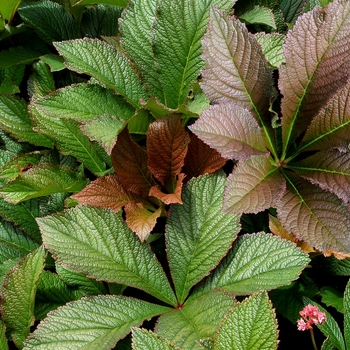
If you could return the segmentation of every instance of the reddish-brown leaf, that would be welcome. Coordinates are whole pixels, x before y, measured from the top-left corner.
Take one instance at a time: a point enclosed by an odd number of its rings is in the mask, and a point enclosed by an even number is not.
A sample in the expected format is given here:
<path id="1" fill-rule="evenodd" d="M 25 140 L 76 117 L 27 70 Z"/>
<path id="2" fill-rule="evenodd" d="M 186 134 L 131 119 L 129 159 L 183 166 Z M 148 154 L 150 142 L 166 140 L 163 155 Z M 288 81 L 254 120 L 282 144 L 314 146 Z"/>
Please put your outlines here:
<path id="1" fill-rule="evenodd" d="M 136 194 L 129 193 L 125 190 L 115 174 L 110 175 L 97 179 L 91 183 L 80 192 L 71 197 L 78 200 L 80 204 L 87 204 L 99 207 L 109 208 L 117 212 L 125 205 L 132 201 L 140 200 Z"/>
<path id="2" fill-rule="evenodd" d="M 135 232 L 141 241 L 142 243 L 145 240 L 155 226 L 157 219 L 161 214 L 162 210 L 163 209 L 159 208 L 154 212 L 149 211 L 146 206 L 142 203 L 131 202 L 125 206 L 126 221 L 130 229 Z"/>
<path id="3" fill-rule="evenodd" d="M 130 135 L 126 127 L 118 136 L 117 142 L 113 148 L 111 155 L 112 163 L 116 174 L 117 174 L 120 181 L 126 190 L 146 198 L 148 195 L 150 189 L 155 183 L 147 166 L 147 154 L 145 150 L 131 139 Z"/>
<path id="4" fill-rule="evenodd" d="M 255 155 L 269 156 L 267 150 L 264 144 L 264 139 L 262 135 L 261 129 L 252 114 L 246 109 L 233 103 L 223 103 L 215 105 L 204 111 L 199 119 L 189 127 L 197 136 L 211 147 L 219 151 L 222 156 L 230 159 L 245 160 Z"/>
<path id="5" fill-rule="evenodd" d="M 277 218 L 269 214 L 269 226 L 271 233 L 272 233 L 283 238 L 292 242 L 297 243 L 295 244 L 306 253 L 315 252 L 315 250 L 308 244 L 304 241 L 300 240 L 294 235 L 286 230 L 281 223 Z"/>
<path id="6" fill-rule="evenodd" d="M 208 173 L 212 173 L 221 168 L 226 164 L 227 160 L 221 156 L 219 152 L 211 148 L 197 137 L 196 135 L 192 134 L 187 154 L 185 158 L 185 163 L 183 171 L 186 175 L 186 181 L 188 181 L 192 178 Z"/>
<path id="7" fill-rule="evenodd" d="M 170 193 L 174 192 L 174 182 L 176 181 L 176 177 L 180 174 L 188 148 L 188 144 L 190 140 L 189 134 L 185 130 L 181 123 L 181 115 L 175 114 L 170 114 L 152 123 L 147 132 L 147 144 L 148 166 L 154 176 L 165 188 Z"/>
<path id="8" fill-rule="evenodd" d="M 285 193 L 277 204 L 277 209 L 278 217 L 282 224 L 286 229 L 294 234 L 300 239 L 305 241 L 310 245 L 323 252 L 331 250 L 340 253 L 350 254 L 350 213 L 348 205 L 347 205 L 332 193 L 327 192 L 296 175 L 291 173 L 286 174 L 287 180 L 287 189 Z"/>
<path id="9" fill-rule="evenodd" d="M 239 162 L 227 180 L 224 197 L 223 210 L 228 213 L 257 213 L 274 206 L 276 201 L 282 196 L 285 189 L 285 181 L 283 177 L 276 166 L 271 163 L 271 157 L 259 157 L 255 156 L 243 162 Z"/>
<path id="10" fill-rule="evenodd" d="M 149 193 L 150 196 L 153 196 L 161 200 L 163 203 L 168 204 L 173 204 L 177 203 L 182 204 L 181 193 L 182 193 L 183 181 L 186 175 L 182 173 L 178 175 L 176 183 L 173 184 L 174 189 L 173 193 L 164 193 L 159 185 L 156 185 L 152 187 Z"/>

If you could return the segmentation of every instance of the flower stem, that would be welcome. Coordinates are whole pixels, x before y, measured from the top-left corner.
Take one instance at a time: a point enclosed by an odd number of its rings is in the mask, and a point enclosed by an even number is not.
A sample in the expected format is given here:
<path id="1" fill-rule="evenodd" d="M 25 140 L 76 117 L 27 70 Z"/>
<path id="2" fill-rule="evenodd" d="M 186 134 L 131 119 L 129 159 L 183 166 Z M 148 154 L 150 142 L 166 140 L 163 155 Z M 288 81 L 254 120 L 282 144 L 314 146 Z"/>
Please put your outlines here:
<path id="1" fill-rule="evenodd" d="M 318 350 L 317 347 L 315 340 L 313 329 L 312 327 L 310 330 L 311 338 L 314 349 L 314 350 Z"/>

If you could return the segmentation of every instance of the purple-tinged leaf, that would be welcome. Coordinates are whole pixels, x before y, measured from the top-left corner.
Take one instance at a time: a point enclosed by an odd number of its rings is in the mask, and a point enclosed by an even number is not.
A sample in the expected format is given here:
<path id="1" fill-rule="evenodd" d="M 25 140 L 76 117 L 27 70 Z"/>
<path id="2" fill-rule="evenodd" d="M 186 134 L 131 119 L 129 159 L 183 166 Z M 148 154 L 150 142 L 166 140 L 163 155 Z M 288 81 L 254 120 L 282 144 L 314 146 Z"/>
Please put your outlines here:
<path id="1" fill-rule="evenodd" d="M 201 116 L 190 128 L 200 139 L 219 152 L 225 158 L 232 159 L 245 160 L 255 155 L 267 156 L 268 154 L 264 146 L 264 142 L 260 128 L 256 120 L 248 110 L 234 103 L 223 103 L 221 104 L 212 106 L 203 112 Z"/>
<path id="2" fill-rule="evenodd" d="M 271 158 L 263 157 L 252 157 L 243 163 L 239 162 L 237 166 L 229 177 L 226 184 L 223 210 L 228 213 L 257 213 L 274 206 L 275 201 L 281 197 L 285 189 L 285 180 L 275 165 L 271 164 Z"/>
<path id="3" fill-rule="evenodd" d="M 213 102 L 222 102 L 227 101 L 234 102 L 251 111 L 256 118 L 261 121 L 269 108 L 270 100 L 272 97 L 272 71 L 269 67 L 261 48 L 256 39 L 252 34 L 248 33 L 246 26 L 234 18 L 228 16 L 217 10 L 213 9 L 211 12 L 211 16 L 208 29 L 203 41 L 203 58 L 206 63 L 206 67 L 202 70 L 203 82 L 201 86 L 209 99 Z"/>
<path id="4" fill-rule="evenodd" d="M 327 152 L 322 151 L 300 162 L 299 162 L 289 166 L 300 175 L 308 180 L 312 183 L 316 184 L 325 190 L 333 193 L 345 202 L 350 202 L 350 153 L 343 153 L 336 150 Z"/>
<path id="5" fill-rule="evenodd" d="M 286 63 L 280 67 L 280 75 L 279 87 L 283 97 L 281 106 L 282 112 L 282 129 L 284 148 L 285 152 L 296 136 L 300 134 L 332 96 L 338 90 L 346 84 L 350 71 L 350 42 L 349 38 L 350 26 L 350 1 L 335 1 L 325 8 L 316 7 L 313 11 L 309 12 L 298 18 L 292 31 L 288 33 L 284 47 Z"/>
<path id="6" fill-rule="evenodd" d="M 349 151 L 350 117 L 350 80 L 329 102 L 325 108 L 313 119 L 301 143 L 301 150 L 326 150 L 332 148 L 336 148 L 342 151 Z"/>
<path id="7" fill-rule="evenodd" d="M 326 192 L 317 186 L 312 184 L 296 175 L 289 173 L 285 173 L 287 180 L 287 190 L 281 199 L 277 202 L 277 210 L 278 216 L 283 226 L 289 231 L 293 233 L 300 239 L 305 241 L 312 246 L 323 252 L 329 250 L 342 253 L 350 253 L 350 212 L 348 206 L 332 193 Z"/>

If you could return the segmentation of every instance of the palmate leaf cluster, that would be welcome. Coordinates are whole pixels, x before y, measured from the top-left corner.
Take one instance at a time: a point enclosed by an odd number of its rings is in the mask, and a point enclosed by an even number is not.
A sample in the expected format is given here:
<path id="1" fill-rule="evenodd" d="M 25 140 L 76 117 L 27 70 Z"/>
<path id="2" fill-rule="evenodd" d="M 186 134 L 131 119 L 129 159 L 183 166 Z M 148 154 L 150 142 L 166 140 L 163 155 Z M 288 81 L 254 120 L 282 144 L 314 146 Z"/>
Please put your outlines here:
<path id="1" fill-rule="evenodd" d="M 1 299 L 0 348 L 51 349 L 272 349 L 278 348 L 278 326 L 274 307 L 282 305 L 288 318 L 293 320 L 302 302 L 301 297 L 286 308 L 284 295 L 303 286 L 305 279 L 296 281 L 310 261 L 308 253 L 317 251 L 343 258 L 349 254 L 348 110 L 349 40 L 350 6 L 347 1 L 337 0 L 322 8 L 329 1 L 256 1 L 211 0 L 45 1 L 11 1 L 1 9 L 0 96 L 0 256 Z M 248 229 L 245 223 L 251 216 L 263 212 L 272 233 Z M 350 275 L 346 259 L 331 266 L 337 274 Z M 326 333 L 326 345 L 337 346 L 339 338 Z M 314 297 L 311 291 L 301 296 Z"/>

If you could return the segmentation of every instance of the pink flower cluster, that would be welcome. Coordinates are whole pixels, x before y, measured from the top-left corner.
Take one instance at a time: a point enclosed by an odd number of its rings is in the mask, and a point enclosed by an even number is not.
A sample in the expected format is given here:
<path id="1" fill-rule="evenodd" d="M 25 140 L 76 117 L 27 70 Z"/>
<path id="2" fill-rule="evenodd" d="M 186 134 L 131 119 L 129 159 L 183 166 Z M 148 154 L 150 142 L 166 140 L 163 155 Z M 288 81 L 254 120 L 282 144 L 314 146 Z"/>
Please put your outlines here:
<path id="1" fill-rule="evenodd" d="M 300 310 L 300 314 L 302 317 L 297 322 L 297 324 L 298 330 L 302 331 L 306 330 L 311 329 L 313 324 L 323 324 L 325 321 L 326 317 L 325 313 L 321 312 L 316 306 L 311 306 L 313 305 L 309 304 L 301 311 Z"/>

